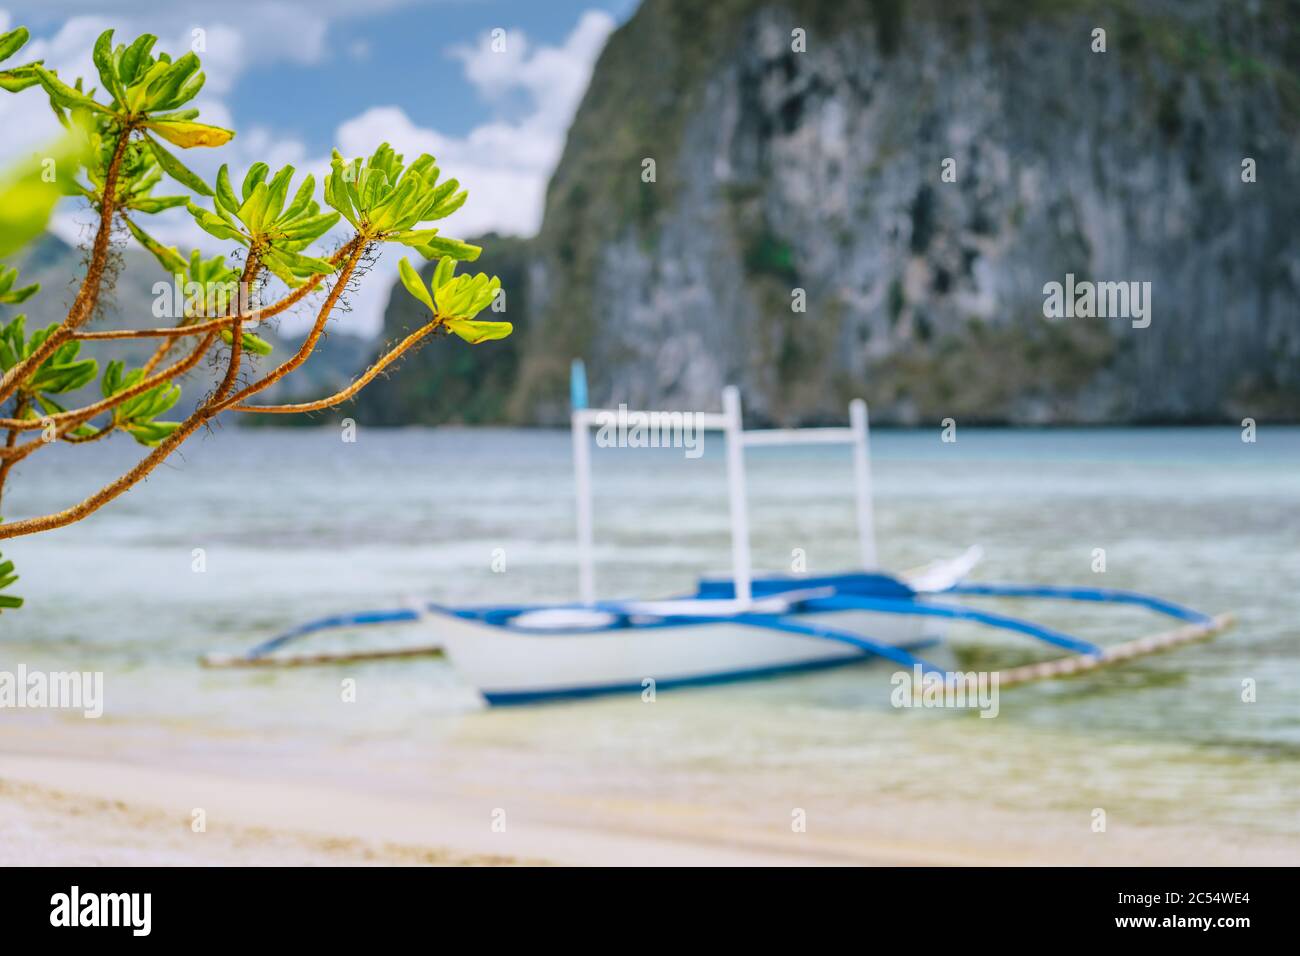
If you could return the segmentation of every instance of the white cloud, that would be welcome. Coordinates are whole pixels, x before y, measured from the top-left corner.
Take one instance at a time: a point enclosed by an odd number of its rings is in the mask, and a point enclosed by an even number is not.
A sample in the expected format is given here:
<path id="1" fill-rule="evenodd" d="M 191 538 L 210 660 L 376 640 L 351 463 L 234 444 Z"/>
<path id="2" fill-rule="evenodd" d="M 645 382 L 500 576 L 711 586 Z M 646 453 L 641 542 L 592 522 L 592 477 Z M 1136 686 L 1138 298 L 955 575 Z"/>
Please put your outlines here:
<path id="1" fill-rule="evenodd" d="M 387 141 L 404 154 L 432 153 L 445 175 L 454 176 L 470 191 L 470 201 L 449 220 L 448 233 L 464 236 L 491 230 L 509 234 L 534 234 L 540 225 L 546 184 L 562 150 L 568 126 L 589 81 L 594 62 L 616 22 L 606 12 L 586 11 L 562 45 L 532 47 L 524 33 L 507 32 L 504 51 L 494 52 L 488 33 L 481 37 L 478 46 L 454 48 L 451 54 L 463 62 L 466 76 L 490 103 L 523 93 L 529 110 L 518 120 L 493 119 L 462 136 L 449 136 L 415 124 L 399 106 L 376 106 L 339 126 L 336 138 L 340 151 L 346 155 L 368 155 L 379 142 Z"/>
<path id="2" fill-rule="evenodd" d="M 480 125 L 463 136 L 449 136 L 418 125 L 398 106 L 376 106 L 340 125 L 335 136 L 339 151 L 347 156 L 369 155 L 379 143 L 387 141 L 408 157 L 424 152 L 434 155 L 445 175 L 457 178 L 470 193 L 469 202 L 439 227 L 457 239 L 490 231 L 531 236 L 540 226 L 547 181 L 559 157 L 572 116 L 588 84 L 594 63 L 615 23 L 607 13 L 588 10 L 562 45 L 532 48 L 523 33 L 507 33 L 504 53 L 492 52 L 490 35 L 484 35 L 476 48 L 456 48 L 452 53 L 464 63 L 466 76 L 490 103 L 523 92 L 530 111 L 516 121 L 496 120 Z M 353 330 L 370 334 L 379 331 L 400 255 L 391 252 L 382 258 L 352 303 L 354 314 L 347 322 Z"/>
<path id="3" fill-rule="evenodd" d="M 615 23 L 610 14 L 597 10 L 588 10 L 581 18 L 562 46 L 543 46 L 533 51 L 527 36 L 520 32 L 505 32 L 503 48 L 494 48 L 490 34 L 483 35 L 476 47 L 459 46 L 452 49 L 452 55 L 464 62 L 466 76 L 487 99 L 500 99 L 517 90 L 528 93 L 537 107 L 533 118 L 536 123 L 566 128 L 588 83 L 592 67 Z"/>

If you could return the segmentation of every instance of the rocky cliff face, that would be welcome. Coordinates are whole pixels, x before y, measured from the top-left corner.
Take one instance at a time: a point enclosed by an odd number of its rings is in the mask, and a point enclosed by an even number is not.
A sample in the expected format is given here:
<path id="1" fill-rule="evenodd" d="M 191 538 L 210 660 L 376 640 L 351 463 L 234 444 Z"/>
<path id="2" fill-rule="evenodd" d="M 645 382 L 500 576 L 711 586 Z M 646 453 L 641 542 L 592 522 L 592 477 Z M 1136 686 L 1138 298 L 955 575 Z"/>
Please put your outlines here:
<path id="1" fill-rule="evenodd" d="M 718 0 L 648 0 L 611 39 L 598 64 L 549 190 L 544 225 L 530 249 L 526 271 L 528 314 L 509 409 L 516 420 L 560 420 L 565 411 L 567 361 L 586 357 L 595 400 L 711 410 L 726 382 L 741 384 L 751 416 L 785 423 L 839 419 L 849 396 L 866 396 L 876 421 L 1135 422 L 1300 418 L 1300 151 L 1294 147 L 1300 126 L 1300 3 L 1107 2 Z M 1044 284 L 1081 280 L 1151 282 L 1150 326 L 1136 329 L 1127 318 L 1044 318 Z M 1092 52 L 1094 28 L 1106 30 L 1106 53 Z M 1245 158 L 1254 159 L 1257 182 L 1241 181 Z M 655 182 L 642 181 L 647 158 L 655 160 Z M 793 50 L 797 30 L 806 31 L 806 53 Z"/>

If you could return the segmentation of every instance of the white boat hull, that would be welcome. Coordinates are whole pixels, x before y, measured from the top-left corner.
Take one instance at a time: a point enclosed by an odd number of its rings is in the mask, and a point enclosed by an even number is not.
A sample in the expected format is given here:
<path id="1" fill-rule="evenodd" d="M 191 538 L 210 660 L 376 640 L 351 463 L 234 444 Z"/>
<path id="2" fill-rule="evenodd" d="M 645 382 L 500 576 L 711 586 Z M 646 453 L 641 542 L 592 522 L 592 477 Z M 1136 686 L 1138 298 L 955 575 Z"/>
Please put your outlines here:
<path id="1" fill-rule="evenodd" d="M 726 622 L 626 628 L 581 632 L 525 632 L 448 614 L 433 618 L 434 633 L 457 672 L 492 704 L 528 703 L 547 698 L 580 697 L 619 692 L 641 692 L 652 680 L 656 689 L 691 684 L 712 683 L 837 666 L 875 657 L 859 648 L 822 639 Z M 940 637 L 941 623 L 931 619 L 855 611 L 797 615 L 799 623 L 827 626 L 866 636 L 881 643 L 912 647 Z"/>

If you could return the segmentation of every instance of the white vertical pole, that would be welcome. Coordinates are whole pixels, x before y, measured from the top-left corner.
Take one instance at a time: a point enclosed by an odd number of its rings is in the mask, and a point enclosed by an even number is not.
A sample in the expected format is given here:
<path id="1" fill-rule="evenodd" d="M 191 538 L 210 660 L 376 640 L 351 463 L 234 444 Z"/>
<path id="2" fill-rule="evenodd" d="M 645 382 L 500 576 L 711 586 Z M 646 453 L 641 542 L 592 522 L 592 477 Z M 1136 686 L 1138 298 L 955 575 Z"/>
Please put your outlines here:
<path id="1" fill-rule="evenodd" d="M 853 460 L 855 479 L 855 495 L 862 565 L 867 571 L 878 568 L 874 522 L 869 454 L 868 409 L 863 399 L 854 399 L 849 405 L 850 423 L 853 434 Z"/>
<path id="2" fill-rule="evenodd" d="M 589 437 L 583 410 L 576 409 L 571 413 L 577 516 L 579 583 L 579 592 L 582 603 L 593 604 L 595 600 L 594 571 L 591 470 Z"/>
<path id="3" fill-rule="evenodd" d="M 726 420 L 725 435 L 732 539 L 733 577 L 736 601 L 747 604 L 752 600 L 751 584 L 751 562 L 743 442 L 743 424 L 739 390 L 734 386 L 727 386 L 723 392 L 723 409 Z"/>

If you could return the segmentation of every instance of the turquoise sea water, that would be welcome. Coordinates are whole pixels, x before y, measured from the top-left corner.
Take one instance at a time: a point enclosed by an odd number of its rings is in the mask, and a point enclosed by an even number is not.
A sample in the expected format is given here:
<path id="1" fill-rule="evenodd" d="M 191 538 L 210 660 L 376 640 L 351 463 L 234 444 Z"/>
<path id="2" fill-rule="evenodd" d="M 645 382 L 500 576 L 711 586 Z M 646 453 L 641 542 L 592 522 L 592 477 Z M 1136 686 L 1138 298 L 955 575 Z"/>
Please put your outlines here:
<path id="1" fill-rule="evenodd" d="M 1134 587 L 1212 612 L 1235 611 L 1239 627 L 1222 639 L 1091 676 L 1005 691 L 995 721 L 971 713 L 891 710 L 887 668 L 860 667 L 796 678 L 662 694 L 653 709 L 625 699 L 486 713 L 441 659 L 349 665 L 359 700 L 341 705 L 338 667 L 269 672 L 199 670 L 200 652 L 239 649 L 309 617 L 361 608 L 399 606 L 413 596 L 454 604 L 574 598 L 571 465 L 567 432 L 500 430 L 362 430 L 353 444 L 333 430 L 218 431 L 196 440 L 148 481 L 86 522 L 48 535 L 3 544 L 19 568 L 27 608 L 0 616 L 0 667 L 104 670 L 107 714 L 93 727 L 70 715 L 0 712 L 7 728 L 30 727 L 34 750 L 65 724 L 123 758 L 238 763 L 271 775 L 329 752 L 374 786 L 404 786 L 415 767 L 450 775 L 487 753 L 529 785 L 564 792 L 654 796 L 690 804 L 796 792 L 852 815 L 872 799 L 967 800 L 1002 808 L 1077 811 L 1104 804 L 1137 821 L 1300 835 L 1300 429 L 1261 428 L 1256 444 L 1244 444 L 1237 429 L 959 430 L 957 443 L 942 444 L 938 430 L 875 432 L 873 454 L 881 556 L 888 568 L 907 568 L 981 543 L 987 554 L 974 579 Z M 700 574 L 727 567 L 728 529 L 721 447 L 714 444 L 696 461 L 678 451 L 596 450 L 598 589 L 606 596 L 657 596 L 687 591 Z M 815 448 L 749 451 L 755 564 L 785 571 L 800 548 L 812 573 L 852 567 L 856 554 L 848 455 Z M 23 468 L 5 500 L 9 520 L 65 507 L 132 462 L 139 452 L 126 442 L 50 451 Z M 1103 643 L 1166 628 L 1166 621 L 1116 608 L 1011 606 Z M 961 627 L 953 635 L 958 660 L 1028 661 L 1040 652 L 1016 638 L 997 638 L 993 658 L 975 656 L 979 632 Z M 378 644 L 420 639 L 408 628 L 355 636 Z M 1105 549 L 1106 573 L 1092 571 L 1096 549 Z M 1245 680 L 1255 681 L 1255 703 L 1241 700 Z"/>

